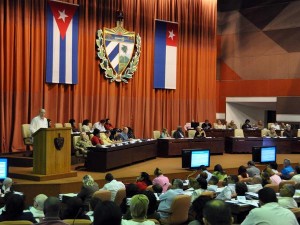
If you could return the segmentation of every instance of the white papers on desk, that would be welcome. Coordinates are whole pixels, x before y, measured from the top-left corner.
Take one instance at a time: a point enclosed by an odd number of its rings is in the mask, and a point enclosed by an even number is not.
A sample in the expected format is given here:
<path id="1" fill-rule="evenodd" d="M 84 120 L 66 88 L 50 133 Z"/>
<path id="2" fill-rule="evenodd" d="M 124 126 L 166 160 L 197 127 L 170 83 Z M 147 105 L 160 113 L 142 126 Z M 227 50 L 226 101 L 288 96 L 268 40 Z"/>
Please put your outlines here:
<path id="1" fill-rule="evenodd" d="M 240 202 L 237 200 L 233 199 L 231 200 L 227 200 L 226 202 L 235 204 L 241 206 L 251 205 L 255 207 L 259 207 L 258 202 L 259 204 L 259 200 L 247 200 L 244 202 Z"/>
<path id="2" fill-rule="evenodd" d="M 258 199 L 258 194 L 253 192 L 247 192 L 244 194 L 251 196 L 249 197 L 253 197 L 257 199 Z"/>

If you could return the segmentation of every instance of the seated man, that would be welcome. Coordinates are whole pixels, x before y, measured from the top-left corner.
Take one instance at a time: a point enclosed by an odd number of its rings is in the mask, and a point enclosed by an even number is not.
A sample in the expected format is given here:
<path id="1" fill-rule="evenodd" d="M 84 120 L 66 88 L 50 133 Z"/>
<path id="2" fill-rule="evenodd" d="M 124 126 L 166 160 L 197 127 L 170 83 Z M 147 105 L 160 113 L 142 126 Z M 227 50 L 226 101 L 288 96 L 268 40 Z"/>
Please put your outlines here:
<path id="1" fill-rule="evenodd" d="M 258 120 L 258 121 L 255 127 L 260 130 L 264 129 L 264 125 L 262 121 L 263 120 Z"/>
<path id="2" fill-rule="evenodd" d="M 75 149 L 80 151 L 80 153 L 82 153 L 85 157 L 87 153 L 87 148 L 93 146 L 91 141 L 90 141 L 88 136 L 85 132 L 81 132 L 80 137 L 80 139 L 76 142 Z"/>
<path id="3" fill-rule="evenodd" d="M 182 180 L 178 179 L 176 179 L 173 181 L 172 188 L 165 193 L 159 196 L 160 202 L 160 203 L 158 207 L 158 211 L 162 219 L 163 218 L 168 218 L 169 216 L 169 212 L 174 199 L 177 195 L 181 195 L 184 194 L 183 188 L 183 184 Z"/>
<path id="4" fill-rule="evenodd" d="M 117 140 L 125 141 L 129 141 L 130 140 L 128 136 L 128 127 L 124 127 L 121 133 L 120 133 L 114 138 Z"/>
<path id="5" fill-rule="evenodd" d="M 248 161 L 247 166 L 248 166 L 247 171 L 247 172 L 249 176 L 249 177 L 253 177 L 257 175 L 260 175 L 260 169 L 256 167 L 254 162 L 252 161 Z"/>
<path id="6" fill-rule="evenodd" d="M 293 198 L 293 197 L 295 193 L 295 187 L 293 185 L 289 184 L 284 184 L 279 191 L 280 195 L 280 197 L 278 197 L 278 201 L 279 205 L 285 208 L 291 209 L 292 208 L 298 208 L 298 204 L 297 203 Z"/>
<path id="7" fill-rule="evenodd" d="M 283 133 L 284 138 L 285 137 L 289 137 L 287 138 L 293 137 L 293 134 L 291 129 L 291 125 L 290 124 L 286 124 L 286 128 Z"/>
<path id="8" fill-rule="evenodd" d="M 206 134 L 204 130 L 199 126 L 196 128 L 195 136 L 194 134 L 194 139 L 198 138 L 202 138 L 206 137 Z"/>
<path id="9" fill-rule="evenodd" d="M 230 129 L 237 129 L 237 125 L 235 124 L 234 120 L 230 120 L 232 121 L 228 124 L 227 123 L 227 128 Z"/>
<path id="10" fill-rule="evenodd" d="M 115 142 L 110 139 L 111 133 L 111 131 L 110 130 L 106 130 L 105 133 L 105 135 L 101 136 L 101 140 L 103 141 L 104 145 L 110 145 L 114 143 Z"/>
<path id="11" fill-rule="evenodd" d="M 100 146 L 104 144 L 102 140 L 100 138 L 100 130 L 96 128 L 95 128 L 93 132 L 93 136 L 94 135 L 91 139 L 91 143 L 95 146 Z"/>
<path id="12" fill-rule="evenodd" d="M 125 185 L 121 182 L 114 179 L 113 175 L 111 173 L 107 173 L 105 177 L 106 184 L 105 184 L 101 190 L 107 190 L 111 192 L 111 201 L 114 201 L 115 199 L 116 194 L 119 189 L 125 189 Z"/>
<path id="13" fill-rule="evenodd" d="M 106 120 L 102 119 L 101 120 L 97 122 L 93 125 L 93 129 L 99 129 L 101 133 L 102 132 L 106 131 L 104 124 L 105 126 L 105 121 Z"/>
<path id="14" fill-rule="evenodd" d="M 281 172 L 282 173 L 277 175 L 282 175 L 280 176 L 284 179 L 288 179 L 287 180 L 291 178 L 294 174 L 294 170 L 289 159 L 284 159 L 283 166 L 284 167 Z"/>
<path id="15" fill-rule="evenodd" d="M 230 206 L 225 203 L 224 201 L 218 200 L 213 200 L 206 202 L 206 203 L 203 209 L 203 221 L 205 225 L 220 225 L 218 224 L 227 225 L 231 225 L 233 222 L 233 218 L 231 214 L 231 210 Z"/>
<path id="16" fill-rule="evenodd" d="M 278 137 L 278 136 L 274 127 L 272 127 L 271 126 L 270 131 L 269 130 L 265 136 L 274 138 L 277 137 Z"/>
<path id="17" fill-rule="evenodd" d="M 293 225 L 297 225 L 298 223 L 296 218 L 293 212 L 280 206 L 277 202 L 277 199 L 275 191 L 271 188 L 265 187 L 258 192 L 259 200 L 261 207 L 252 209 L 241 225 L 251 225 L 264 224 L 281 225 L 286 224 Z"/>
<path id="18" fill-rule="evenodd" d="M 207 129 L 211 129 L 212 127 L 211 123 L 209 123 L 209 120 L 204 120 L 206 121 L 202 124 L 201 128 L 202 126 L 202 129 L 207 130 Z"/>
<path id="19" fill-rule="evenodd" d="M 280 130 L 281 129 L 279 124 L 277 122 L 273 122 L 275 123 L 270 127 L 273 128 L 276 130 Z"/>
<path id="20" fill-rule="evenodd" d="M 180 126 L 178 126 L 176 131 L 174 132 L 173 137 L 176 138 L 184 138 L 184 134 L 182 130 L 182 127 Z"/>
<path id="21" fill-rule="evenodd" d="M 37 218 L 42 218 L 44 217 L 44 213 L 43 211 L 44 207 L 44 203 L 48 197 L 47 196 L 43 194 L 40 194 L 38 195 L 34 198 L 33 207 L 30 207 L 30 210 L 34 217 Z"/>
<path id="22" fill-rule="evenodd" d="M 251 123 L 250 125 L 250 120 L 248 119 L 246 119 L 244 124 L 242 125 L 242 129 L 247 129 L 252 128 Z"/>

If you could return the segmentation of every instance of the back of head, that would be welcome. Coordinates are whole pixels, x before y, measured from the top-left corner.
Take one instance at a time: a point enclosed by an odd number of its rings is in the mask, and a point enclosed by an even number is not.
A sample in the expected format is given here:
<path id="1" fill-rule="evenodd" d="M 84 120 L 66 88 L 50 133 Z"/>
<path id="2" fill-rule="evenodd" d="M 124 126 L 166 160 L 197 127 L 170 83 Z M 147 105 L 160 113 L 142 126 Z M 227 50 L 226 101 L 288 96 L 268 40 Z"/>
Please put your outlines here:
<path id="1" fill-rule="evenodd" d="M 94 178 L 93 180 L 92 176 L 88 175 L 86 175 L 84 176 L 82 181 L 84 186 L 93 186 L 94 184 Z"/>
<path id="2" fill-rule="evenodd" d="M 7 188 L 7 187 L 11 186 L 13 182 L 11 178 L 7 177 L 8 178 L 5 178 L 2 184 Z"/>
<path id="3" fill-rule="evenodd" d="M 247 165 L 250 166 L 255 166 L 255 165 L 254 161 L 248 161 Z"/>
<path id="4" fill-rule="evenodd" d="M 197 181 L 201 189 L 205 189 L 206 191 L 207 187 L 207 184 L 208 186 L 207 180 L 201 177 L 200 177 L 196 179 L 198 180 Z"/>
<path id="5" fill-rule="evenodd" d="M 277 170 L 278 168 L 278 164 L 275 162 L 271 163 L 268 165 L 272 168 L 271 169 Z"/>
<path id="6" fill-rule="evenodd" d="M 48 197 L 44 203 L 44 211 L 45 217 L 57 217 L 59 215 L 60 209 L 61 204 L 58 198 L 56 197 Z"/>
<path id="7" fill-rule="evenodd" d="M 204 171 L 208 170 L 207 169 L 204 165 L 201 165 L 199 168 L 199 170 Z"/>
<path id="8" fill-rule="evenodd" d="M 73 219 L 78 217 L 79 219 L 79 214 L 80 216 L 83 212 L 83 203 L 81 199 L 82 198 L 77 197 L 73 197 L 69 199 L 68 199 L 66 203 L 66 208 L 63 214 L 64 219 Z"/>
<path id="9" fill-rule="evenodd" d="M 5 212 L 6 210 L 7 215 L 18 215 L 22 214 L 23 211 L 25 206 L 24 197 L 22 195 L 16 194 L 12 194 L 8 196 L 5 207 Z"/>
<path id="10" fill-rule="evenodd" d="M 235 186 L 236 194 L 239 196 L 245 196 L 245 194 L 248 190 L 247 185 L 243 182 L 237 182 Z"/>
<path id="11" fill-rule="evenodd" d="M 284 159 L 284 163 L 283 161 L 284 166 L 290 166 L 290 164 L 291 164 L 289 159 Z"/>
<path id="12" fill-rule="evenodd" d="M 136 184 L 131 183 L 127 185 L 126 186 L 126 197 L 130 197 L 129 198 L 137 194 L 139 190 Z"/>
<path id="13" fill-rule="evenodd" d="M 203 215 L 203 209 L 205 204 L 209 201 L 211 201 L 211 197 L 204 195 L 200 195 L 199 197 L 195 199 L 192 203 L 192 208 L 193 210 L 196 214 L 195 219 L 199 221 L 202 221 Z"/>
<path id="14" fill-rule="evenodd" d="M 152 187 L 152 188 L 155 194 L 156 193 L 162 193 L 163 189 L 161 185 L 157 184 L 154 184 Z"/>
<path id="15" fill-rule="evenodd" d="M 75 119 L 70 119 L 69 122 L 72 126 L 75 122 Z"/>
<path id="16" fill-rule="evenodd" d="M 214 171 L 218 172 L 223 173 L 223 169 L 221 165 L 220 164 L 216 164 L 214 168 Z"/>
<path id="17" fill-rule="evenodd" d="M 219 200 L 211 200 L 205 204 L 203 211 L 203 215 L 205 224 L 216 225 L 228 225 L 232 224 L 232 220 L 231 211 L 230 207 L 223 201 Z"/>
<path id="18" fill-rule="evenodd" d="M 93 132 L 93 135 L 97 135 L 100 134 L 100 130 L 96 128 L 95 128 Z"/>
<path id="19" fill-rule="evenodd" d="M 210 180 L 209 179 L 208 184 L 213 185 L 217 185 L 219 181 L 219 180 L 216 176 L 212 176 Z"/>
<path id="20" fill-rule="evenodd" d="M 113 202 L 111 201 L 106 201 L 98 203 L 94 211 L 94 220 L 93 225 L 121 225 L 121 221 L 122 215 L 120 208 Z"/>
<path id="21" fill-rule="evenodd" d="M 44 208 L 44 203 L 48 197 L 44 194 L 41 194 L 37 195 L 34 199 L 34 206 L 37 210 L 41 210 L 41 212 Z"/>
<path id="22" fill-rule="evenodd" d="M 107 173 L 105 177 L 105 180 L 109 182 L 111 182 L 114 178 L 112 174 L 111 173 Z"/>
<path id="23" fill-rule="evenodd" d="M 146 218 L 149 202 L 149 200 L 146 195 L 140 194 L 133 196 L 130 203 L 130 209 L 131 215 L 133 219 L 144 219 Z"/>
<path id="24" fill-rule="evenodd" d="M 178 179 L 174 179 L 173 184 L 172 185 L 174 189 L 183 189 L 183 184 L 182 180 Z"/>
<path id="25" fill-rule="evenodd" d="M 259 198 L 259 200 L 260 200 L 262 204 L 266 204 L 272 202 L 277 202 L 277 199 L 275 191 L 271 188 L 267 187 L 262 188 L 264 189 L 259 190 L 258 194 Z"/>
<path id="26" fill-rule="evenodd" d="M 163 174 L 161 170 L 158 168 L 157 167 L 154 171 L 154 175 L 157 176 L 162 175 Z"/>
<path id="27" fill-rule="evenodd" d="M 141 194 L 145 195 L 148 199 L 149 201 L 147 213 L 148 215 L 152 215 L 154 212 L 155 214 L 155 212 L 157 208 L 157 200 L 154 193 L 151 191 L 146 191 L 148 190 L 141 192 Z"/>
<path id="28" fill-rule="evenodd" d="M 295 189 L 294 185 L 289 184 L 285 184 L 285 186 L 284 184 L 280 190 L 280 196 L 285 197 L 293 197 L 295 193 Z"/>

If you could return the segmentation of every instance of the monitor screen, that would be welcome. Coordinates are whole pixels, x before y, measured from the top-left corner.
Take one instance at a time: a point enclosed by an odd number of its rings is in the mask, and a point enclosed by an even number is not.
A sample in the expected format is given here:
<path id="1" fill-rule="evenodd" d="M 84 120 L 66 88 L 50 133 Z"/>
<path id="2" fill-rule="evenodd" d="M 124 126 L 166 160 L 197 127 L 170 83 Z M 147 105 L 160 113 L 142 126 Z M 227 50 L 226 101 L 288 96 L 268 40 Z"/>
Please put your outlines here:
<path id="1" fill-rule="evenodd" d="M 262 146 L 261 149 L 261 163 L 267 163 L 276 162 L 276 146 Z"/>
<path id="2" fill-rule="evenodd" d="M 201 149 L 203 150 L 192 150 L 191 153 L 191 167 L 189 168 L 198 168 L 202 165 L 209 167 L 210 165 L 210 150 L 206 149 Z"/>
<path id="3" fill-rule="evenodd" d="M 0 180 L 3 180 L 8 177 L 8 159 L 6 158 L 0 158 Z"/>

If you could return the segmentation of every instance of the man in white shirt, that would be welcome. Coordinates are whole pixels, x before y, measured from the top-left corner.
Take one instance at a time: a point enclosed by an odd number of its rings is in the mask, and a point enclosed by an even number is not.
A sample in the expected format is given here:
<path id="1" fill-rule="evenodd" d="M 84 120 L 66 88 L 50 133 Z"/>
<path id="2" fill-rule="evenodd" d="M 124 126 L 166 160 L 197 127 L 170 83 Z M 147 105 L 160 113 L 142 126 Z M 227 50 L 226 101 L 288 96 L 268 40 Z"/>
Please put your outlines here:
<path id="1" fill-rule="evenodd" d="M 270 188 L 267 187 L 262 189 L 258 192 L 259 198 L 259 200 L 261 207 L 259 208 L 252 209 L 241 225 L 255 225 L 259 224 L 272 225 L 281 225 L 285 224 L 294 225 L 298 225 L 297 219 L 296 218 L 293 212 L 280 206 L 277 202 L 276 194 L 274 190 Z"/>
<path id="2" fill-rule="evenodd" d="M 45 117 L 45 113 L 46 113 L 45 109 L 41 109 L 39 115 L 33 118 L 31 122 L 30 127 L 31 134 L 35 133 L 35 132 L 41 128 L 48 128 L 48 122 L 46 118 Z"/>
<path id="3" fill-rule="evenodd" d="M 101 122 L 97 122 L 93 125 L 93 129 L 97 128 L 98 130 L 99 128 L 100 132 L 105 132 L 106 130 L 104 126 L 105 122 L 106 121 L 102 119 L 102 120 L 99 121 Z"/>
<path id="4" fill-rule="evenodd" d="M 116 194 L 119 189 L 125 189 L 125 185 L 121 182 L 114 179 L 113 175 L 111 173 L 107 173 L 105 177 L 106 182 L 107 182 L 101 190 L 107 190 L 111 192 L 111 201 L 114 201 Z"/>
<path id="5" fill-rule="evenodd" d="M 284 184 L 279 191 L 280 193 L 280 197 L 278 197 L 278 201 L 279 205 L 285 208 L 291 209 L 292 208 L 298 208 L 298 204 L 297 203 L 293 198 L 293 197 L 295 193 L 295 189 L 294 185 L 288 184 Z"/>

